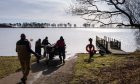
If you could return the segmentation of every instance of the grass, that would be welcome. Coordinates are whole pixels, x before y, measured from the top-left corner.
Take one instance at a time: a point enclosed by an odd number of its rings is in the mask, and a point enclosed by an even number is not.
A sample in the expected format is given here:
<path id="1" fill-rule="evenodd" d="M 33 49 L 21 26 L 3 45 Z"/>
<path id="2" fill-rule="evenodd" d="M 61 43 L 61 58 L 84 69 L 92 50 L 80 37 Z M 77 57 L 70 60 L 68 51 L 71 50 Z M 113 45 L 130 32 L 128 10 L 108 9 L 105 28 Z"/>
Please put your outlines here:
<path id="1" fill-rule="evenodd" d="M 88 61 L 88 54 L 79 54 L 79 56 L 78 56 L 74 71 L 74 77 L 72 81 L 71 80 L 71 84 L 140 84 L 140 53 L 138 52 L 136 52 L 129 55 L 109 55 L 103 56 L 95 55 L 90 63 L 86 62 Z"/>
<path id="2" fill-rule="evenodd" d="M 17 72 L 21 70 L 20 64 L 17 56 L 0 56 L 0 79 L 12 73 L 13 73 Z M 33 56 L 32 55 L 32 60 L 30 61 L 34 62 L 35 61 L 35 57 Z"/>

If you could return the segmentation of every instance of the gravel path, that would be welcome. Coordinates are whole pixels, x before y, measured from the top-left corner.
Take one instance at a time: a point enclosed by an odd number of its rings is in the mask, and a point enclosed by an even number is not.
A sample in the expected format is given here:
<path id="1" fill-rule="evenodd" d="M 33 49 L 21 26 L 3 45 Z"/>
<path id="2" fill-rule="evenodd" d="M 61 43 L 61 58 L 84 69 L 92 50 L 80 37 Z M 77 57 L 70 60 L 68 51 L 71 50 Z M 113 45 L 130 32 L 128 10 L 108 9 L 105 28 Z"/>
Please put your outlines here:
<path id="1" fill-rule="evenodd" d="M 37 63 L 32 64 L 31 67 L 30 75 L 28 77 L 27 84 L 69 84 L 69 81 L 72 79 L 73 75 L 74 66 L 76 61 L 76 57 L 78 56 L 75 56 L 70 58 L 64 63 L 66 64 L 59 63 L 61 62 L 57 59 L 54 60 L 50 62 L 50 65 L 49 63 L 50 66 L 47 66 L 46 62 L 44 60 L 40 62 L 42 63 L 39 64 L 35 64 Z M 0 84 L 16 84 L 20 82 L 20 78 L 22 77 L 22 73 L 21 72 L 17 72 L 17 73 L 12 74 L 4 78 L 0 79 Z"/>

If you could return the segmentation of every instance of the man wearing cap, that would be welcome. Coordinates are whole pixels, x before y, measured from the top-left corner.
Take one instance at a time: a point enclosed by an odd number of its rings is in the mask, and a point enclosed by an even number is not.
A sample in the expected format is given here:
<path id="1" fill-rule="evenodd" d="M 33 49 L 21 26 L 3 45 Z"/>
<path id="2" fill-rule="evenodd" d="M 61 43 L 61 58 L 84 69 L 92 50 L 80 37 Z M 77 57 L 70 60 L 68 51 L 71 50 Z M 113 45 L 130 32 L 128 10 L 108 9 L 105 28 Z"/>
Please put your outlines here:
<path id="1" fill-rule="evenodd" d="M 31 44 L 30 43 L 26 38 L 25 34 L 21 34 L 21 37 L 19 41 L 17 41 L 16 46 L 16 51 L 18 55 L 19 60 L 20 62 L 23 75 L 23 78 L 22 76 L 21 81 L 25 84 L 25 83 L 27 79 L 28 73 L 29 75 L 30 67 L 30 63 L 31 53 L 35 55 L 35 56 L 39 56 L 31 49 Z"/>

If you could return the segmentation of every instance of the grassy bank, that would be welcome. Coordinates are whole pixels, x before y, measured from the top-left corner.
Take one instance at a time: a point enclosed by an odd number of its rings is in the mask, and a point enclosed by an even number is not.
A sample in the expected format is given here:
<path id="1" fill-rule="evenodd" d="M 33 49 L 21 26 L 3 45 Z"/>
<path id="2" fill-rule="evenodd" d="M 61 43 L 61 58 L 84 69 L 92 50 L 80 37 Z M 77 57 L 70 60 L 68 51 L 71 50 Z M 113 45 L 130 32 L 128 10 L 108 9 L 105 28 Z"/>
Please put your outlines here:
<path id="1" fill-rule="evenodd" d="M 79 54 L 75 67 L 74 72 L 74 77 L 71 83 L 72 84 L 140 84 L 140 54 L 138 51 L 137 53 L 133 53 L 129 55 L 108 55 L 101 57 L 103 56 L 95 55 L 95 56 L 90 63 L 87 62 L 88 56 L 87 54 Z"/>
<path id="2" fill-rule="evenodd" d="M 17 72 L 21 70 L 19 61 L 17 56 L 0 56 L 0 79 L 12 73 L 13 73 Z M 35 57 L 32 56 L 32 62 L 35 61 Z"/>

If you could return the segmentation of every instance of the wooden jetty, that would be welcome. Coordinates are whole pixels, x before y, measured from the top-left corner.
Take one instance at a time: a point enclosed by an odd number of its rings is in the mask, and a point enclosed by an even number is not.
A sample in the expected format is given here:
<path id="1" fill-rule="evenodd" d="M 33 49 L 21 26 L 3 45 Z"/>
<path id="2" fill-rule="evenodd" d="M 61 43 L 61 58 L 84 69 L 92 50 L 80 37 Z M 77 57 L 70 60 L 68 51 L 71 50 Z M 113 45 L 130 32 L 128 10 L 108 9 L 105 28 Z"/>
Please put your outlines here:
<path id="1" fill-rule="evenodd" d="M 104 38 L 99 38 L 101 37 L 96 36 L 96 47 L 101 50 L 102 50 L 107 54 L 128 54 L 128 53 L 122 50 L 121 49 L 121 42 L 115 39 L 104 36 Z"/>

